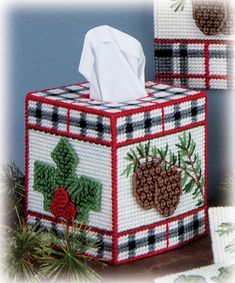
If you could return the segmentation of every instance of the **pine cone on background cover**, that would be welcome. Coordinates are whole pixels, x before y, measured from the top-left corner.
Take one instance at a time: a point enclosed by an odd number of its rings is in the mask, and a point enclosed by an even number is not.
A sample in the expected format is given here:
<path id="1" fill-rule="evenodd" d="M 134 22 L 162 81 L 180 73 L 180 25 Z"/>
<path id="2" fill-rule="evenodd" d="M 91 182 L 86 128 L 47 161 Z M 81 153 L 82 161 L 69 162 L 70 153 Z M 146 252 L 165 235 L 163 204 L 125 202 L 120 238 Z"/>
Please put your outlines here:
<path id="1" fill-rule="evenodd" d="M 192 10 L 193 14 L 193 19 L 194 19 L 197 26 L 205 35 L 215 35 L 219 33 L 224 29 L 225 32 L 229 31 L 226 28 L 228 16 L 228 8 L 226 2 L 222 0 L 192 0 L 192 4 L 193 6 Z"/>
<path id="2" fill-rule="evenodd" d="M 173 214 L 179 203 L 182 192 L 181 179 L 180 173 L 172 165 L 166 170 L 161 164 L 161 159 L 156 158 L 149 161 L 143 162 L 135 171 L 132 177 L 132 182 L 133 194 L 135 197 L 137 202 L 140 206 L 146 210 L 153 208 L 156 208 L 159 213 L 164 216 L 169 216 Z"/>
<path id="3" fill-rule="evenodd" d="M 222 29 L 221 32 L 226 35 L 231 35 L 233 33 L 234 27 L 234 16 L 233 12 L 234 12 L 232 9 L 231 4 L 230 6 L 228 2 L 227 7 L 227 20 L 224 24 Z"/>
<path id="4" fill-rule="evenodd" d="M 169 147 L 168 143 L 166 143 L 165 147 L 158 147 L 155 145 L 150 146 L 150 139 L 146 144 L 140 143 L 134 148 L 130 148 L 123 160 L 125 160 L 125 167 L 121 175 L 125 175 L 130 180 L 134 199 L 141 208 L 145 210 L 155 209 L 159 214 L 165 217 L 172 216 L 179 204 L 182 193 L 192 194 L 192 198 L 196 201 L 195 207 L 202 207 L 204 203 L 204 189 L 205 181 L 201 166 L 202 163 L 196 150 L 196 143 L 192 138 L 191 133 L 182 132 L 184 133 L 178 136 L 178 142 L 174 144 L 178 151 L 173 152 Z"/>

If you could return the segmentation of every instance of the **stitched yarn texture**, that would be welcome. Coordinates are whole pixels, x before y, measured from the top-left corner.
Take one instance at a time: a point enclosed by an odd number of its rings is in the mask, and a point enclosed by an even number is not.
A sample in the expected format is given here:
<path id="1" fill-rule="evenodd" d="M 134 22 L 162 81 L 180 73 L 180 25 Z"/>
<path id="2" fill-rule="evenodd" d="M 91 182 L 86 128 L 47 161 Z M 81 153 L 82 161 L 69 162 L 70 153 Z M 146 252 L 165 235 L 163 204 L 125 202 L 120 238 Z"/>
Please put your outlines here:
<path id="1" fill-rule="evenodd" d="M 232 8 L 227 7 L 227 3 L 221 0 L 217 1 L 208 0 L 202 1 L 198 0 L 190 1 L 185 1 L 183 10 L 177 11 L 171 6 L 171 0 L 161 1 L 154 0 L 154 21 L 155 55 L 156 79 L 161 82 L 171 84 L 192 88 L 225 89 L 232 88 L 234 80 L 233 64 L 234 48 L 234 37 L 231 28 L 233 24 L 233 20 L 231 16 Z"/>
<path id="2" fill-rule="evenodd" d="M 68 221 L 73 221 L 77 215 L 79 221 L 83 224 L 87 224 L 89 210 L 99 211 L 101 203 L 101 193 L 102 185 L 97 181 L 85 176 L 82 176 L 78 179 L 75 172 L 78 162 L 78 158 L 75 152 L 69 143 L 66 138 L 61 138 L 51 154 L 52 159 L 57 165 L 56 169 L 47 164 L 40 161 L 35 161 L 34 166 L 34 182 L 33 187 L 36 191 L 40 191 L 44 196 L 44 209 L 48 210 L 49 206 L 52 213 L 57 217 L 62 217 Z M 77 209 L 80 212 L 77 214 Z"/>
<path id="3" fill-rule="evenodd" d="M 87 232 L 86 241 L 100 243 L 96 247 L 88 249 L 87 254 L 115 264 L 120 264 L 160 253 L 175 248 L 204 236 L 207 232 L 207 100 L 206 93 L 147 80 L 146 85 L 147 96 L 136 100 L 119 103 L 112 103 L 90 99 L 88 82 L 29 93 L 26 98 L 26 200 L 25 215 L 27 223 L 40 226 L 46 230 L 54 230 L 63 240 L 63 228 L 66 224 L 68 229 L 72 229 L 73 222 Z"/>

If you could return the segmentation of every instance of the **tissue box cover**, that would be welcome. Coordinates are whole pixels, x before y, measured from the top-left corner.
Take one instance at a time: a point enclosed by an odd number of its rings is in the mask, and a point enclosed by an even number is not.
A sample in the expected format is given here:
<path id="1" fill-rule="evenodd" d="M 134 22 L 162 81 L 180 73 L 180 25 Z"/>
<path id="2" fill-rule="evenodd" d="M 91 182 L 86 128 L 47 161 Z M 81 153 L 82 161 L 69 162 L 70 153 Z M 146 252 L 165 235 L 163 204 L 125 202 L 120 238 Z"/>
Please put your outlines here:
<path id="1" fill-rule="evenodd" d="M 205 235 L 207 230 L 207 98 L 205 93 L 155 82 L 146 81 L 147 96 L 141 99 L 120 103 L 111 103 L 89 99 L 89 83 L 84 83 L 29 93 L 26 98 L 26 200 L 25 215 L 27 223 L 40 226 L 47 230 L 51 229 L 63 237 L 64 222 L 71 230 L 75 222 L 86 232 L 86 240 L 96 244 L 86 253 L 115 264 L 120 264 L 171 250 Z"/>
<path id="2" fill-rule="evenodd" d="M 196 3 L 200 0 L 188 1 L 184 1 L 184 6 L 183 10 L 175 11 L 176 7 L 172 0 L 160 1 L 154 0 L 154 19 L 155 41 L 155 53 L 156 79 L 162 82 L 193 88 L 222 89 L 232 88 L 234 77 L 233 68 L 234 36 L 230 30 L 233 23 L 231 6 L 227 16 L 227 21 L 224 28 L 220 31 L 214 31 L 215 34 L 206 35 L 202 31 L 204 27 L 200 26 L 200 21 L 198 22 L 193 18 L 200 13 L 201 22 L 205 22 L 204 18 L 209 22 L 206 14 L 209 9 L 210 15 L 213 18 L 213 7 L 216 1 L 207 0 L 202 3 L 200 8 Z M 219 11 L 223 12 L 225 1 L 221 0 L 219 2 Z M 211 31 L 206 30 L 209 34 Z M 217 24 L 221 22 L 217 20 Z M 207 5 L 207 11 L 205 5 Z"/>

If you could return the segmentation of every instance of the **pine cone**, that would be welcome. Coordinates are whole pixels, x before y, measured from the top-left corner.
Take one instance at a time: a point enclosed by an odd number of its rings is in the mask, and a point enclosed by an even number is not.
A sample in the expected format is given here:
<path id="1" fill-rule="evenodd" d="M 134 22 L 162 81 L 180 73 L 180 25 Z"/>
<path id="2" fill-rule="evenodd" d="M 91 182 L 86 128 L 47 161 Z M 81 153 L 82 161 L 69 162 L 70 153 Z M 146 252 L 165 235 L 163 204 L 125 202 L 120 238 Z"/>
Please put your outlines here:
<path id="1" fill-rule="evenodd" d="M 224 24 L 221 31 L 223 34 L 228 35 L 232 34 L 233 32 L 234 21 L 232 7 L 231 9 L 230 5 L 227 5 L 227 20 Z"/>
<path id="2" fill-rule="evenodd" d="M 161 159 L 153 159 L 153 160 L 141 164 L 136 170 L 133 175 L 132 180 L 133 195 L 135 196 L 137 202 L 143 209 L 147 210 L 152 208 L 156 208 L 161 215 L 167 216 L 172 215 L 174 211 L 178 205 L 181 193 L 182 193 L 181 182 L 181 178 L 180 174 L 175 167 L 171 167 L 168 169 L 164 169 L 161 165 Z"/>
<path id="3" fill-rule="evenodd" d="M 169 216 L 173 214 L 179 203 L 181 194 L 182 194 L 181 179 L 180 173 L 177 171 L 175 167 L 170 167 L 170 168 L 166 170 L 162 170 L 161 175 L 160 173 L 161 176 L 157 178 L 157 182 L 155 184 L 155 206 L 158 211 L 158 212 L 164 216 Z M 163 186 L 161 181 L 159 184 L 158 180 L 164 175 L 164 179 Z"/>
<path id="4" fill-rule="evenodd" d="M 143 163 L 139 166 L 133 175 L 132 179 L 132 183 L 133 193 L 136 199 L 138 204 L 146 210 L 150 209 L 155 207 L 154 201 L 155 189 L 155 178 L 157 173 L 155 172 L 160 172 L 161 170 L 160 165 L 160 161 L 156 160 L 155 161 L 151 161 Z"/>
<path id="5" fill-rule="evenodd" d="M 193 3 L 193 19 L 194 19 L 197 26 L 205 35 L 215 35 L 220 32 L 221 32 L 226 23 L 228 15 L 227 10 L 226 4 L 221 0 L 212 0 L 208 1 L 202 0 L 194 0 Z"/>

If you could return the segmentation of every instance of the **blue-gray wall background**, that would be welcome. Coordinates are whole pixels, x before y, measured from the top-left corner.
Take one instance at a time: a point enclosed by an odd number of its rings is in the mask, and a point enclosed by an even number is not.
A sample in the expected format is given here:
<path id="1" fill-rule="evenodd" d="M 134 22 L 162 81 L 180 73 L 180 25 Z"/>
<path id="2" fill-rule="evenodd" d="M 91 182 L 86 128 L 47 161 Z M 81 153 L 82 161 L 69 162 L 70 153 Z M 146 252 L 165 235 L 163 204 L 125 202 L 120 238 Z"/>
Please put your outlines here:
<path id="1" fill-rule="evenodd" d="M 85 80 L 77 71 L 85 33 L 90 29 L 96 26 L 106 24 L 121 30 L 137 38 L 142 44 L 146 57 L 146 78 L 154 80 L 154 53 L 153 40 L 154 36 L 153 25 L 153 10 L 151 1 L 146 1 L 146 5 L 118 7 L 114 6 L 87 8 L 70 7 L 54 10 L 50 8 L 12 8 L 8 13 L 9 25 L 9 55 L 10 69 L 8 113 L 7 119 L 9 126 L 9 139 L 11 143 L 9 155 L 10 160 L 15 161 L 23 170 L 24 166 L 24 100 L 27 92 L 80 82 Z M 209 198 L 217 200 L 221 197 L 219 188 L 224 180 L 228 167 L 227 161 L 228 151 L 226 128 L 226 115 L 229 102 L 227 98 L 228 94 L 226 91 L 208 91 L 209 103 Z"/>

